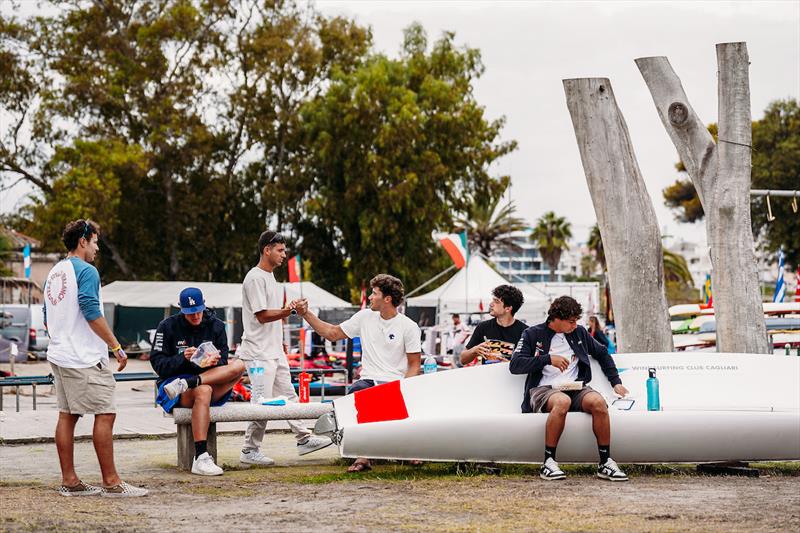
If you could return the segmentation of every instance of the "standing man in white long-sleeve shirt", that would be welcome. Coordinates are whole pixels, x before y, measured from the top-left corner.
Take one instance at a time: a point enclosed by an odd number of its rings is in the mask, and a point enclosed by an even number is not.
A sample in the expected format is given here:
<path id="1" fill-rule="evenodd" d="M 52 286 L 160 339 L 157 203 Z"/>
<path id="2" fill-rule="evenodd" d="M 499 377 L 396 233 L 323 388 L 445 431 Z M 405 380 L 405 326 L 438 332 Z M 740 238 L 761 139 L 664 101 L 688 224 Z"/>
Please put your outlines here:
<path id="1" fill-rule="evenodd" d="M 113 450 L 113 427 L 115 418 L 114 392 L 116 383 L 109 362 L 108 352 L 111 351 L 119 362 L 118 372 L 127 365 L 127 357 L 103 316 L 100 295 L 100 279 L 97 269 L 92 264 L 98 252 L 99 226 L 88 220 L 80 219 L 67 224 L 61 238 L 68 251 L 67 257 L 55 265 L 48 275 L 45 284 L 45 323 L 50 337 L 47 358 L 52 368 L 59 412 L 55 438 L 62 474 L 62 484 L 58 492 L 64 496 L 88 496 L 99 495 L 109 497 L 145 496 L 149 491 L 128 484 L 121 480 L 115 468 Z M 92 439 L 101 469 L 102 487 L 90 486 L 79 479 L 74 469 L 74 429 L 79 418 L 87 414 L 95 415 Z"/>

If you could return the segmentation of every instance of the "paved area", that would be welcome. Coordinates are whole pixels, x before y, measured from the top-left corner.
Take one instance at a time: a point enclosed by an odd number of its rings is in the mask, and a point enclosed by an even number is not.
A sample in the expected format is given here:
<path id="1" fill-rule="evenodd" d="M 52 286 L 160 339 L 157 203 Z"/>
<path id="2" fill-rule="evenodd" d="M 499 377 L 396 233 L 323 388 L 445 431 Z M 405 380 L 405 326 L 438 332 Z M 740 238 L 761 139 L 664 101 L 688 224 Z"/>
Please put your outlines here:
<path id="1" fill-rule="evenodd" d="M 6 388 L 3 403 L 3 409 L 0 413 L 0 442 L 13 444 L 52 441 L 58 415 L 55 394 L 51 386 L 37 387 L 37 410 L 33 410 L 32 387 L 20 388 L 20 411 L 16 413 L 16 400 L 13 388 Z M 154 405 L 154 382 L 150 381 L 117 383 L 116 396 L 117 412 L 114 433 L 117 438 L 156 437 L 175 436 L 176 429 L 171 417 L 165 416 L 162 409 Z M 16 364 L 15 371 L 17 375 L 26 376 L 48 375 L 51 371 L 49 364 L 43 361 L 32 363 Z M 82 417 L 76 427 L 76 439 L 91 437 L 93 416 Z M 130 359 L 124 373 L 151 372 L 152 368 L 146 360 Z M 232 422 L 217 424 L 217 433 L 244 432 L 247 422 Z M 268 431 L 289 432 L 289 425 L 284 421 L 269 422 Z M 309 428 L 315 421 L 308 421 Z M 2 369 L 7 369 L 7 365 L 2 365 Z"/>

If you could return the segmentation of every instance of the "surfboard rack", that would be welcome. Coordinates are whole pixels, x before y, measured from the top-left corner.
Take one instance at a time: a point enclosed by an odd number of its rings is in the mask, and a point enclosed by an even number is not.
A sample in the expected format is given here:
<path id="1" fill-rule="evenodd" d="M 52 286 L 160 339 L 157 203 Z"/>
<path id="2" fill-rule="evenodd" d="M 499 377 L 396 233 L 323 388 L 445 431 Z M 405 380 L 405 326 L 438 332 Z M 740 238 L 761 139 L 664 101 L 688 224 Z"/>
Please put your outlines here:
<path id="1" fill-rule="evenodd" d="M 760 473 L 757 468 L 751 468 L 747 462 L 731 461 L 733 462 L 704 463 L 698 464 L 696 468 L 698 473 L 709 475 L 723 475 L 749 477 L 759 477 Z"/>

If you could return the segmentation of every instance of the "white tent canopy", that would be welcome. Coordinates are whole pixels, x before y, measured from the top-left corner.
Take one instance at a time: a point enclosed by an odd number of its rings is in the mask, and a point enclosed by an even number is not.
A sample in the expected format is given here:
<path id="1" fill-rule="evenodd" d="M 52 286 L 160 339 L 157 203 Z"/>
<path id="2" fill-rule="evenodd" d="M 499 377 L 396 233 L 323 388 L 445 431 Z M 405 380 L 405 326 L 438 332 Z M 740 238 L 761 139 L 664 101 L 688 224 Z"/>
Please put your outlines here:
<path id="1" fill-rule="evenodd" d="M 481 257 L 476 255 L 469 258 L 468 265 L 460 270 L 441 286 L 426 294 L 409 298 L 406 305 L 410 307 L 437 307 L 440 322 L 448 313 L 479 313 L 482 304 L 484 311 L 488 311 L 488 307 L 492 297 L 492 290 L 497 286 L 511 283 L 498 273 Z M 524 304 L 515 317 L 530 324 L 540 323 L 546 317 L 549 301 L 547 296 L 530 287 L 518 287 L 523 294 Z"/>
<path id="2" fill-rule="evenodd" d="M 185 287 L 197 287 L 202 291 L 207 306 L 214 308 L 239 308 L 242 304 L 242 285 L 238 283 L 219 283 L 188 281 L 116 281 L 102 287 L 102 299 L 106 303 L 129 307 L 166 308 L 172 306 L 177 307 L 179 294 Z M 302 296 L 308 299 L 311 307 L 318 309 L 348 307 L 352 305 L 312 283 L 306 282 L 285 283 L 287 301 L 300 298 L 302 284 Z"/>

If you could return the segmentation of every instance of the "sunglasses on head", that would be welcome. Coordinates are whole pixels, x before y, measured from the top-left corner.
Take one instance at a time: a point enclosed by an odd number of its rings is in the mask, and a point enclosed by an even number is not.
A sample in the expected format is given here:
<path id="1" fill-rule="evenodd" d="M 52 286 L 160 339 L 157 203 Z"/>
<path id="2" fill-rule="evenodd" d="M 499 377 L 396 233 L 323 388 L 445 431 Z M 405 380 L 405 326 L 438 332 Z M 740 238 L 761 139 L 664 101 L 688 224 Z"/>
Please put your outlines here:
<path id="1" fill-rule="evenodd" d="M 85 219 L 84 223 L 85 225 L 82 237 L 83 238 L 88 240 L 88 234 L 91 226 L 90 225 L 90 221 Z"/>
<path id="2" fill-rule="evenodd" d="M 278 243 L 285 243 L 285 239 L 284 238 L 280 233 L 276 233 L 270 240 L 267 244 L 267 246 Z"/>

